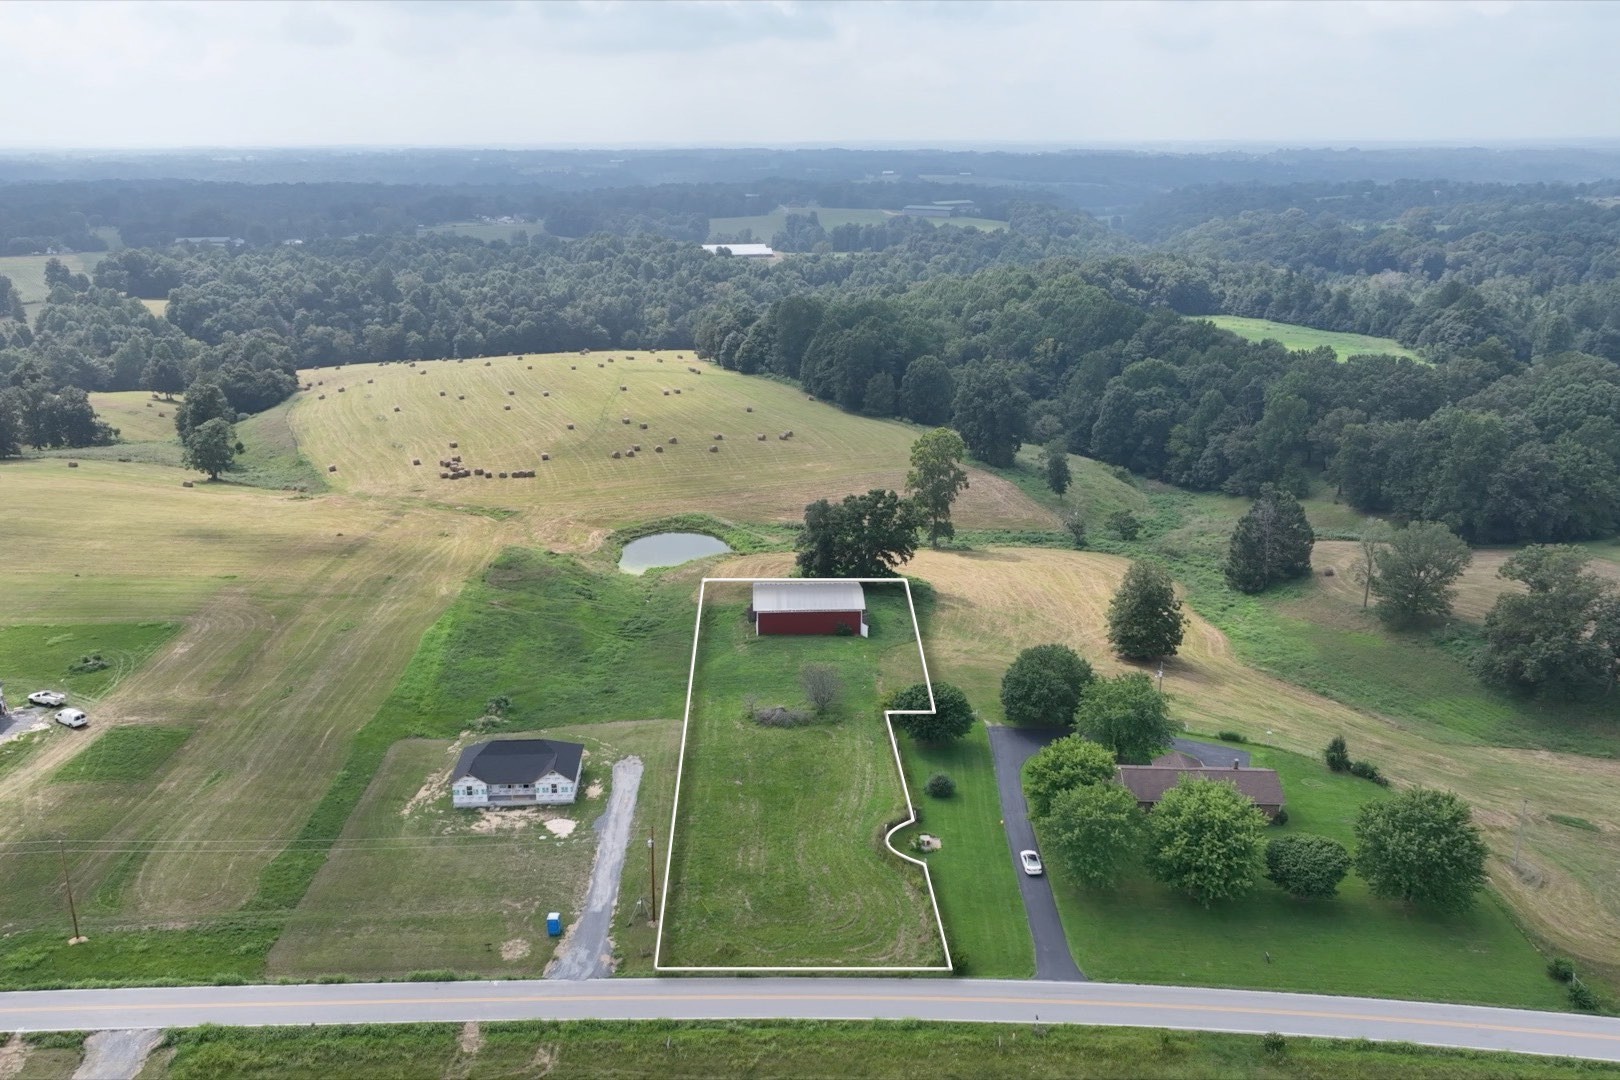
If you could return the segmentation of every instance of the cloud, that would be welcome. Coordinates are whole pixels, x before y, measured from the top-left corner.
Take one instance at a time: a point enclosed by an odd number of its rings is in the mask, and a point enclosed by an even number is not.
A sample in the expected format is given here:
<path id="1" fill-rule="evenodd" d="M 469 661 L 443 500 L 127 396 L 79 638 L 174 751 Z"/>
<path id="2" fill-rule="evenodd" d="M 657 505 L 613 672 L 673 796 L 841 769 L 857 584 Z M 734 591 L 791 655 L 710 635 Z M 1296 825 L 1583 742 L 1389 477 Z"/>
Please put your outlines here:
<path id="1" fill-rule="evenodd" d="M 1385 2 L 879 3 L 782 0 L 647 3 L 601 0 L 579 2 L 165 3 L 12 2 L 0 5 L 0 99 L 50 105 L 12 108 L 0 142 L 12 146 L 319 145 L 752 144 L 889 142 L 910 145 L 1029 143 L 1067 145 L 1168 140 L 1261 142 L 1436 141 L 1620 136 L 1620 88 L 1606 52 L 1620 30 L 1620 5 L 1483 2 Z"/>

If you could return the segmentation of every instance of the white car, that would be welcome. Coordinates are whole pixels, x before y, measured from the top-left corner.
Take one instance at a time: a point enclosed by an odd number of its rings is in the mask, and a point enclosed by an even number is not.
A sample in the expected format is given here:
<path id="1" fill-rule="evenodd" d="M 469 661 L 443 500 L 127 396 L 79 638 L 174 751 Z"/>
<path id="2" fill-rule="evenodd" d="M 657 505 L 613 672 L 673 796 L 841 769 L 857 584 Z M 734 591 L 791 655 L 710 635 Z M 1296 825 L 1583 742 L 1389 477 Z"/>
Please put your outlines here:
<path id="1" fill-rule="evenodd" d="M 28 701 L 34 705 L 46 707 L 57 707 L 65 704 L 67 697 L 64 693 L 47 690 L 42 690 L 31 693 L 28 697 Z"/>
<path id="2" fill-rule="evenodd" d="M 1024 873 L 1029 876 L 1040 876 L 1044 873 L 1043 865 L 1039 856 L 1035 850 L 1026 850 L 1019 851 L 1019 859 Z"/>
<path id="3" fill-rule="evenodd" d="M 70 728 L 78 729 L 88 725 L 88 718 L 83 711 L 75 709 L 63 709 L 55 714 L 55 722 Z"/>

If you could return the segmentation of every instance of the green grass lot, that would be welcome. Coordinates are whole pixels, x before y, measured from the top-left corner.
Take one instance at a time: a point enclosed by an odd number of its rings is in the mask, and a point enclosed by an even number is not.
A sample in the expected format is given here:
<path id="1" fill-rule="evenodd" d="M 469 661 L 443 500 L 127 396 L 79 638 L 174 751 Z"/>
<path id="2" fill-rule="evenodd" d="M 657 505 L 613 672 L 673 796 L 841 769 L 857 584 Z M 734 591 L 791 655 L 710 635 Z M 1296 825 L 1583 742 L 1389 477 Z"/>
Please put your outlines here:
<path id="1" fill-rule="evenodd" d="M 81 753 L 72 758 L 51 776 L 51 782 L 109 784 L 151 782 L 168 759 L 192 734 L 191 729 L 142 725 L 127 725 L 116 728 L 92 743 Z"/>
<path id="2" fill-rule="evenodd" d="M 772 213 L 752 216 L 710 218 L 710 237 L 736 235 L 745 229 L 752 230 L 757 242 L 769 243 L 773 235 L 785 227 L 786 218 L 791 214 L 806 216 L 812 212 L 812 208 L 780 208 Z M 855 208 L 813 208 L 822 227 L 830 232 L 836 226 L 848 224 L 866 225 L 879 224 L 898 215 L 881 209 Z M 977 228 L 988 231 L 1006 228 L 1006 221 L 982 218 L 959 217 L 955 218 L 923 218 L 934 224 Z"/>
<path id="3" fill-rule="evenodd" d="M 1347 1040 L 1287 1039 L 1283 1053 L 1268 1053 L 1257 1035 L 1176 1032 L 1141 1028 L 894 1022 L 580 1022 L 495 1023 L 482 1025 L 426 1024 L 298 1028 L 199 1028 L 171 1031 L 142 1074 L 142 1080 L 301 1080 L 348 1074 L 414 1080 L 517 1078 L 698 1078 L 745 1076 L 762 1078 L 841 1077 L 906 1078 L 920 1076 L 973 1079 L 1017 1075 L 1044 1080 L 1129 1077 L 1160 1078 L 1254 1077 L 1258 1080 L 1409 1077 L 1418 1080 L 1620 1076 L 1620 1067 L 1602 1063 Z"/>
<path id="4" fill-rule="evenodd" d="M 747 585 L 711 586 L 703 614 L 666 908 L 662 962 L 673 966 L 932 966 L 944 963 L 932 908 L 921 873 L 885 849 L 882 834 L 905 815 L 905 803 L 879 702 L 884 693 L 922 680 L 916 630 L 900 586 L 867 586 L 872 637 L 756 636 L 745 617 Z M 753 695 L 761 706 L 805 707 L 798 671 L 810 662 L 833 664 L 844 679 L 843 698 L 815 723 L 790 729 L 763 727 L 747 715 L 747 701 Z"/>
<path id="5" fill-rule="evenodd" d="M 0 275 L 10 278 L 16 290 L 25 304 L 36 304 L 47 300 L 49 290 L 45 282 L 45 267 L 52 258 L 59 259 L 70 272 L 90 275 L 105 253 L 93 252 L 54 256 L 43 255 L 0 256 Z"/>
<path id="6" fill-rule="evenodd" d="M 1440 1000 L 1556 1010 L 1567 1005 L 1563 988 L 1545 975 L 1545 962 L 1500 907 L 1494 894 L 1482 895 L 1470 913 L 1442 916 L 1373 898 L 1352 873 L 1334 900 L 1299 903 L 1263 879 L 1248 897 L 1204 908 L 1138 873 L 1113 890 L 1089 889 L 1070 882 L 1060 864 L 1048 866 L 1071 948 L 1082 969 L 1095 979 L 1288 990 L 1361 996 Z M 1353 846 L 1352 825 L 1361 804 L 1387 797 L 1387 790 L 1359 778 L 1332 773 L 1317 761 L 1275 749 L 1251 746 L 1257 764 L 1279 770 L 1287 799 L 1288 824 L 1267 829 L 1268 838 L 1296 832 L 1324 835 Z"/>
<path id="7" fill-rule="evenodd" d="M 1309 327 L 1254 318 L 1224 315 L 1204 317 L 1220 327 L 1252 341 L 1275 340 L 1291 350 L 1309 350 L 1325 346 L 1333 348 L 1341 361 L 1353 355 L 1366 354 L 1387 354 L 1420 360 L 1419 355 L 1392 339 L 1351 333 L 1320 330 Z"/>
<path id="8" fill-rule="evenodd" d="M 519 224 L 495 224 L 480 222 L 459 222 L 418 228 L 417 235 L 451 235 L 468 237 L 488 242 L 497 240 L 511 242 L 515 234 L 524 233 L 531 237 L 546 233 L 544 225 L 539 222 Z"/>
<path id="9" fill-rule="evenodd" d="M 171 622 L 110 623 L 81 623 L 59 625 L 26 623 L 0 627 L 0 678 L 6 683 L 9 704 L 24 705 L 28 694 L 38 689 L 53 689 L 68 693 L 72 705 L 93 705 L 176 634 L 179 627 Z M 72 672 L 69 667 L 94 654 L 100 654 L 109 666 L 98 671 Z"/>
<path id="10" fill-rule="evenodd" d="M 1028 978 L 1034 974 L 1034 953 L 1001 817 L 999 794 L 986 728 L 979 723 L 964 740 L 941 746 L 921 744 L 903 735 L 900 742 L 908 779 L 920 821 L 908 834 L 927 832 L 943 839 L 941 850 L 922 856 L 929 864 L 957 973 L 975 978 Z M 923 791 L 928 778 L 938 772 L 949 774 L 958 786 L 953 797 L 937 800 Z"/>

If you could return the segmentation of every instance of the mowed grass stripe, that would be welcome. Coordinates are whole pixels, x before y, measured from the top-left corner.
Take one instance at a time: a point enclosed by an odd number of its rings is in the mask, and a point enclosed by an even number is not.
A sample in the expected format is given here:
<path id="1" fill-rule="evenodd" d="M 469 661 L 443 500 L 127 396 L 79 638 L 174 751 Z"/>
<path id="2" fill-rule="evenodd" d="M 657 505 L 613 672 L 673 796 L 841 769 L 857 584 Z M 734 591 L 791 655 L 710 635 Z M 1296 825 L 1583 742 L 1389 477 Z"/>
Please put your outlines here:
<path id="1" fill-rule="evenodd" d="M 756 637 L 745 617 L 747 586 L 710 585 L 700 638 L 661 955 L 665 966 L 935 966 L 944 959 L 923 875 L 882 846 L 885 829 L 905 816 L 905 802 L 879 701 L 883 692 L 922 679 L 915 632 L 903 592 L 898 586 L 868 586 L 873 637 Z M 812 725 L 794 728 L 762 727 L 746 713 L 750 695 L 761 705 L 803 706 L 799 669 L 809 661 L 838 667 L 845 686 L 842 701 Z M 914 657 L 911 670 L 879 679 L 884 657 L 906 651 Z"/>
<path id="2" fill-rule="evenodd" d="M 809 398 L 791 386 L 730 373 L 673 353 L 646 353 L 556 354 L 406 365 L 355 365 L 301 373 L 304 381 L 322 383 L 301 395 L 289 418 L 305 454 L 340 490 L 540 512 L 534 524 L 554 540 L 586 547 L 601 531 L 657 516 L 700 510 L 747 521 L 797 520 L 807 502 L 881 487 L 902 488 L 911 444 L 921 430 L 903 423 L 859 417 Z M 1008 482 L 973 469 L 971 488 L 957 505 L 956 518 L 963 527 L 1052 528 L 1056 519 Z M 468 469 L 537 471 L 535 478 L 441 480 L 439 461 L 459 454 Z"/>

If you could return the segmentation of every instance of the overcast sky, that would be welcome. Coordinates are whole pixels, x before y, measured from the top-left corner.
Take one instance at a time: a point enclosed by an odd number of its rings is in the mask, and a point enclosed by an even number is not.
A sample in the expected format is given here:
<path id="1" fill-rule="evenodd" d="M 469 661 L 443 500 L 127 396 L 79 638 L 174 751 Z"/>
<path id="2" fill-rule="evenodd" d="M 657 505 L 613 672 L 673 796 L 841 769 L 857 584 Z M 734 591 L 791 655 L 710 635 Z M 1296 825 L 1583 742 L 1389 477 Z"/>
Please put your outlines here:
<path id="1" fill-rule="evenodd" d="M 1106 143 L 1155 141 L 1328 143 L 1606 138 L 1620 137 L 1620 85 L 1614 53 L 1620 38 L 1620 4 L 1519 2 L 1075 3 L 560 2 L 321 2 L 77 3 L 0 2 L 0 144 L 9 148 L 369 145 L 646 145 Z"/>

